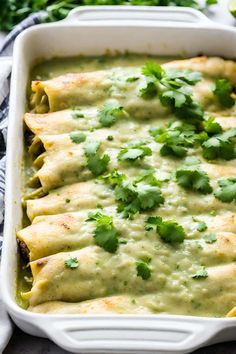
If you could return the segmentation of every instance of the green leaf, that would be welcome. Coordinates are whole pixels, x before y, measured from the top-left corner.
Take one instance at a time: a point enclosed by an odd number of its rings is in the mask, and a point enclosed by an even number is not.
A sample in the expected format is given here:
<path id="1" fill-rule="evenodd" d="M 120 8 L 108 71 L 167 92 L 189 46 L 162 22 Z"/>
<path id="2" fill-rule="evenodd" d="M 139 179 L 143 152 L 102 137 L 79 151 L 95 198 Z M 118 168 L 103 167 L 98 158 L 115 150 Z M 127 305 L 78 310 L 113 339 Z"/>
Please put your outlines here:
<path id="1" fill-rule="evenodd" d="M 222 133 L 223 130 L 220 124 L 216 122 L 215 121 L 215 117 L 210 117 L 205 121 L 203 122 L 204 130 L 209 134 L 217 134 Z"/>
<path id="2" fill-rule="evenodd" d="M 155 80 L 161 80 L 165 74 L 165 72 L 164 70 L 160 65 L 155 62 L 149 61 L 151 62 L 148 62 L 143 66 L 141 70 L 142 74 Z"/>
<path id="3" fill-rule="evenodd" d="M 132 82 L 130 83 L 135 82 L 140 79 L 139 78 L 139 77 L 130 77 L 125 80 L 128 82 Z"/>
<path id="4" fill-rule="evenodd" d="M 204 279 L 208 277 L 208 274 L 205 268 L 203 267 L 200 269 L 193 275 L 192 276 L 193 279 L 198 280 Z"/>
<path id="5" fill-rule="evenodd" d="M 215 192 L 215 197 L 223 202 L 229 203 L 235 200 L 236 200 L 236 178 L 229 178 L 227 179 L 223 179 L 217 182 L 220 188 Z"/>
<path id="6" fill-rule="evenodd" d="M 187 166 L 176 171 L 176 179 L 178 184 L 185 189 L 195 191 L 204 194 L 208 194 L 212 192 L 212 187 L 210 186 L 209 179 L 208 175 L 204 172 L 193 166 Z"/>
<path id="7" fill-rule="evenodd" d="M 230 96 L 233 92 L 233 88 L 234 88 L 232 84 L 229 80 L 225 79 L 218 79 L 217 81 L 216 79 L 215 87 L 213 91 L 214 95 L 217 97 L 220 104 L 225 107 L 228 108 L 232 107 L 235 103 L 234 99 Z"/>
<path id="8" fill-rule="evenodd" d="M 121 173 L 115 169 L 113 169 L 110 173 L 106 175 L 101 177 L 104 181 L 114 187 L 117 185 L 118 185 L 125 179 L 125 175 L 122 173 Z"/>
<path id="9" fill-rule="evenodd" d="M 101 157 L 99 156 L 98 151 L 100 147 L 101 143 L 96 141 L 92 142 L 90 142 L 86 144 L 84 148 L 86 157 L 87 157 L 87 166 L 90 171 L 96 176 L 98 176 L 105 172 L 107 169 L 108 164 L 110 160 L 109 156 L 105 154 Z"/>
<path id="10" fill-rule="evenodd" d="M 147 231 L 152 229 L 156 226 L 156 232 L 159 234 L 163 241 L 174 244 L 177 243 L 181 243 L 185 240 L 186 234 L 182 226 L 180 225 L 176 222 L 172 220 L 166 220 L 164 221 L 161 217 L 157 216 L 159 217 L 149 217 L 147 220 L 145 228 Z"/>
<path id="11" fill-rule="evenodd" d="M 74 109 L 72 113 L 72 117 L 73 119 L 77 119 L 84 118 L 85 117 L 83 113 L 81 113 L 80 109 Z"/>
<path id="12" fill-rule="evenodd" d="M 179 122 L 175 122 L 172 124 L 170 124 L 168 128 L 164 129 L 156 129 L 152 128 L 149 132 L 155 139 L 156 142 L 160 143 L 164 143 L 160 150 L 160 154 L 163 156 L 173 156 L 179 158 L 186 156 L 188 147 L 192 147 L 195 145 L 199 145 L 199 134 L 196 134 L 195 131 L 196 128 L 192 125 L 183 124 Z"/>
<path id="13" fill-rule="evenodd" d="M 157 94 L 157 89 L 155 83 L 151 81 L 147 82 L 146 86 L 140 89 L 140 96 L 145 99 L 150 99 L 154 98 Z"/>
<path id="14" fill-rule="evenodd" d="M 144 158 L 146 156 L 150 156 L 152 155 L 152 151 L 148 146 L 147 148 L 146 143 L 142 142 L 137 142 L 139 143 L 132 144 L 126 148 L 121 149 L 118 155 L 118 160 L 123 161 L 128 160 L 133 161 Z"/>
<path id="15" fill-rule="evenodd" d="M 97 226 L 94 232 L 94 235 L 95 243 L 106 251 L 111 253 L 115 253 L 117 249 L 119 244 L 118 239 L 118 232 L 114 226 L 113 224 L 113 220 L 112 216 L 108 216 L 103 214 L 100 212 L 90 212 L 88 215 L 88 219 L 85 221 L 95 221 L 97 222 Z"/>
<path id="16" fill-rule="evenodd" d="M 77 258 L 76 257 L 74 258 L 70 258 L 66 260 L 65 261 L 64 263 L 66 268 L 75 269 L 78 267 L 79 263 Z"/>
<path id="17" fill-rule="evenodd" d="M 195 227 L 197 231 L 202 232 L 206 230 L 207 228 L 207 224 L 205 222 L 193 217 L 193 221 L 197 223 L 196 227 Z"/>
<path id="18" fill-rule="evenodd" d="M 235 147 L 232 138 L 236 136 L 236 129 L 232 128 L 221 134 L 216 135 L 207 140 L 202 144 L 203 152 L 203 157 L 207 159 L 208 160 L 213 160 L 219 158 L 223 159 L 228 160 L 234 159 L 236 156 Z"/>
<path id="19" fill-rule="evenodd" d="M 70 133 L 70 138 L 73 143 L 79 144 L 85 141 L 86 139 L 86 135 L 83 133 L 77 132 L 74 132 Z"/>
<path id="20" fill-rule="evenodd" d="M 118 212 L 122 212 L 124 217 L 129 218 L 136 213 L 148 210 L 152 210 L 157 207 L 164 203 L 164 199 L 160 190 L 158 186 L 152 185 L 147 183 L 141 182 L 132 183 L 124 180 L 117 185 L 114 190 L 116 200 L 120 202 L 118 206 Z"/>
<path id="21" fill-rule="evenodd" d="M 117 103 L 105 103 L 103 107 L 101 107 L 98 114 L 99 121 L 103 127 L 109 127 L 116 123 L 117 119 L 124 117 L 125 113 L 125 112 L 122 106 L 121 106 Z"/>
<path id="22" fill-rule="evenodd" d="M 203 237 L 206 243 L 211 244 L 217 241 L 216 235 L 213 233 L 208 233 L 210 234 L 205 234 Z"/>
<path id="23" fill-rule="evenodd" d="M 137 277 L 138 276 L 142 277 L 143 280 L 148 280 L 151 276 L 151 270 L 147 263 L 143 262 L 136 262 Z"/>
<path id="24" fill-rule="evenodd" d="M 172 80 L 176 80 L 177 79 L 185 82 L 190 85 L 194 85 L 202 79 L 202 74 L 199 72 L 195 72 L 191 70 L 187 69 L 186 70 L 172 69 L 167 69 L 166 72 L 167 77 Z"/>

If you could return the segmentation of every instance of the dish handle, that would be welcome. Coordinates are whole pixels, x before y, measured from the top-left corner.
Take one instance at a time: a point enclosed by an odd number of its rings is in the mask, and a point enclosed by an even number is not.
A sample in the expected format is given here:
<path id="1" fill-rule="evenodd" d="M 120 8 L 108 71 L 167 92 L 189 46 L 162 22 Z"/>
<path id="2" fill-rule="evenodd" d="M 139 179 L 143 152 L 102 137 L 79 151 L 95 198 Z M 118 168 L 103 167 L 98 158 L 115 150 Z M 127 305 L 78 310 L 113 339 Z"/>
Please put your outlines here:
<path id="1" fill-rule="evenodd" d="M 187 353 L 200 347 L 209 342 L 216 334 L 220 332 L 222 326 L 217 319 L 206 319 L 187 317 L 153 316 L 116 316 L 109 317 L 107 316 L 87 316 L 81 317 L 75 316 L 56 316 L 45 319 L 37 319 L 37 323 L 42 330 L 58 345 L 66 350 L 76 353 L 137 353 L 143 354 L 160 353 Z"/>
<path id="2" fill-rule="evenodd" d="M 142 21 L 165 23 L 177 25 L 175 23 L 200 24 L 204 24 L 209 26 L 213 24 L 211 20 L 201 12 L 192 8 L 182 7 L 176 7 L 172 6 L 167 8 L 163 7 L 137 6 L 84 6 L 82 7 L 78 7 L 72 10 L 64 21 L 69 22 L 94 22 L 104 24 L 104 22 L 125 21 L 133 22 Z"/>

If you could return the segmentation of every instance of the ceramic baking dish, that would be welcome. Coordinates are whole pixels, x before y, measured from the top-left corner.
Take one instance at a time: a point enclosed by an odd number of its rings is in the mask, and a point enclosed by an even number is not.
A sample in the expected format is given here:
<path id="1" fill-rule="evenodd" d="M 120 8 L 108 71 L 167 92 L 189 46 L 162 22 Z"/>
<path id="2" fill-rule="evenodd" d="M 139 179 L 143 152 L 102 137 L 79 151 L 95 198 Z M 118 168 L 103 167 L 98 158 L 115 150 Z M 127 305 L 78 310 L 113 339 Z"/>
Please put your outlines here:
<path id="1" fill-rule="evenodd" d="M 139 316 L 135 315 L 85 315 L 51 315 L 31 313 L 20 308 L 16 303 L 15 294 L 17 263 L 17 249 L 15 233 L 20 227 L 22 214 L 21 201 L 21 166 L 23 147 L 22 117 L 25 110 L 26 100 L 26 88 L 30 69 L 36 60 L 58 56 L 65 57 L 82 54 L 87 55 L 101 55 L 107 50 L 124 52 L 145 53 L 172 56 L 218 55 L 229 58 L 236 58 L 236 29 L 219 25 L 210 21 L 200 12 L 185 8 L 131 7 L 85 7 L 71 12 L 67 19 L 58 23 L 37 25 L 23 32 L 16 41 L 14 49 L 10 105 L 7 155 L 5 228 L 1 272 L 1 284 L 3 299 L 10 315 L 17 325 L 29 334 L 48 337 L 60 346 L 75 353 L 187 353 L 199 347 L 217 342 L 236 339 L 236 318 L 211 318 L 164 315 Z"/>

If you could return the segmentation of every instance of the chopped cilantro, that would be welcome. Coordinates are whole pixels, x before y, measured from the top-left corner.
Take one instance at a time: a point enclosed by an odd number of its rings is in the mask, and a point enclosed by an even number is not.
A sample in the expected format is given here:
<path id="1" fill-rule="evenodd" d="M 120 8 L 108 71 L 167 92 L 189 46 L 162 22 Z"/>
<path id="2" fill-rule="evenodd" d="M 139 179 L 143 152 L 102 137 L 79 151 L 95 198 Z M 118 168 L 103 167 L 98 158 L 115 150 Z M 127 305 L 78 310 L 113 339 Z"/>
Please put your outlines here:
<path id="1" fill-rule="evenodd" d="M 111 135 L 110 134 L 107 138 L 108 141 L 113 141 L 114 139 L 115 138 Z"/>
<path id="2" fill-rule="evenodd" d="M 215 87 L 213 91 L 214 95 L 216 96 L 218 100 L 221 105 L 227 108 L 229 108 L 233 106 L 235 102 L 231 95 L 233 92 L 234 87 L 230 81 L 226 79 L 218 79 L 217 81 L 216 79 Z"/>
<path id="3" fill-rule="evenodd" d="M 66 204 L 67 203 L 70 203 L 71 200 L 67 198 L 68 199 L 65 199 Z"/>
<path id="4" fill-rule="evenodd" d="M 228 203 L 234 201 L 232 200 L 236 200 L 236 178 L 229 178 L 227 179 L 223 179 L 218 181 L 218 184 L 220 188 L 215 193 L 215 197 L 223 202 L 227 202 Z"/>
<path id="5" fill-rule="evenodd" d="M 134 82 L 140 79 L 138 78 L 140 77 L 130 77 L 125 80 L 128 82 Z"/>
<path id="6" fill-rule="evenodd" d="M 157 89 L 155 83 L 152 82 L 152 81 L 148 81 L 150 82 L 147 82 L 146 86 L 141 88 L 140 91 L 140 96 L 145 99 L 150 99 L 154 98 L 157 94 Z"/>
<path id="7" fill-rule="evenodd" d="M 221 125 L 217 122 L 215 121 L 215 117 L 210 116 L 207 120 L 203 122 L 204 130 L 209 134 L 217 134 L 222 133 L 222 129 Z"/>
<path id="8" fill-rule="evenodd" d="M 106 251 L 111 253 L 115 253 L 117 249 L 119 244 L 118 239 L 118 232 L 114 226 L 113 224 L 113 220 L 112 216 L 108 216 L 103 214 L 100 212 L 89 212 L 87 221 L 95 221 L 97 222 L 97 226 L 94 232 L 94 235 L 95 243 Z"/>
<path id="9" fill-rule="evenodd" d="M 192 275 L 192 278 L 198 280 L 207 278 L 208 276 L 207 270 L 203 267 L 202 268 L 198 270 L 195 274 Z"/>
<path id="10" fill-rule="evenodd" d="M 186 166 L 176 171 L 176 179 L 178 184 L 182 187 L 186 189 L 198 192 L 203 194 L 207 194 L 211 193 L 213 189 L 212 188 L 209 182 L 209 178 L 207 174 L 203 171 L 202 172 L 199 168 L 192 166 Z"/>
<path id="11" fill-rule="evenodd" d="M 98 115 L 99 120 L 102 126 L 107 127 L 109 127 L 116 123 L 117 119 L 124 116 L 125 112 L 122 106 L 121 106 L 116 103 L 105 103 L 100 109 Z"/>
<path id="12" fill-rule="evenodd" d="M 181 243 L 185 240 L 186 234 L 182 226 L 180 225 L 176 222 L 172 220 L 164 220 L 160 217 L 158 216 L 156 217 L 149 217 L 147 220 L 145 228 L 148 231 L 152 229 L 156 228 L 156 232 L 159 234 L 163 241 L 167 242 L 168 243 Z"/>
<path id="13" fill-rule="evenodd" d="M 84 133 L 78 132 L 74 132 L 70 133 L 70 138 L 73 143 L 79 144 L 85 141 L 86 139 L 86 135 Z"/>
<path id="14" fill-rule="evenodd" d="M 113 169 L 110 173 L 104 176 L 102 176 L 102 179 L 106 181 L 106 182 L 112 186 L 114 186 L 118 185 L 125 179 L 125 175 L 119 172 L 115 169 Z"/>
<path id="15" fill-rule="evenodd" d="M 75 119 L 84 118 L 84 114 L 82 113 L 81 112 L 79 108 L 75 108 L 72 113 L 72 118 Z"/>
<path id="16" fill-rule="evenodd" d="M 107 169 L 108 164 L 110 160 L 109 156 L 105 153 L 101 158 L 98 154 L 98 153 L 101 143 L 97 141 L 93 141 L 86 144 L 84 148 L 86 157 L 87 157 L 87 165 L 90 171 L 96 176 L 97 176 L 105 172 Z"/>
<path id="17" fill-rule="evenodd" d="M 151 276 L 151 270 L 147 263 L 143 262 L 136 262 L 137 277 L 138 276 L 142 277 L 143 280 L 148 280 Z"/>
<path id="18" fill-rule="evenodd" d="M 236 128 L 232 128 L 221 134 L 216 135 L 207 140 L 202 144 L 203 150 L 203 157 L 209 160 L 213 160 L 219 158 L 227 160 L 230 160 L 235 158 L 236 154 L 234 143 L 232 140 L 232 138 L 236 137 Z"/>
<path id="19" fill-rule="evenodd" d="M 202 232 L 206 230 L 207 228 L 207 224 L 205 222 L 193 217 L 193 219 L 192 217 L 193 221 L 197 223 L 196 228 L 197 231 Z"/>
<path id="20" fill-rule="evenodd" d="M 206 243 L 211 244 L 217 241 L 216 235 L 213 233 L 208 233 L 210 234 L 205 234 L 203 237 Z"/>
<path id="21" fill-rule="evenodd" d="M 143 157 L 152 155 L 152 150 L 148 147 L 147 147 L 145 142 L 138 142 L 130 144 L 127 148 L 122 148 L 119 153 L 118 156 L 118 160 L 122 161 L 126 160 L 135 161 L 135 160 L 145 158 Z"/>
<path id="22" fill-rule="evenodd" d="M 174 156 L 180 158 L 186 156 L 188 147 L 192 147 L 196 144 L 199 144 L 201 141 L 206 139 L 208 137 L 204 134 L 196 134 L 196 129 L 193 125 L 183 124 L 177 121 L 172 123 L 165 129 L 162 128 L 158 129 L 150 129 L 149 133 L 154 137 L 156 142 L 160 143 L 164 143 L 160 150 L 160 154 L 163 156 Z"/>
<path id="23" fill-rule="evenodd" d="M 65 261 L 64 263 L 66 268 L 74 269 L 77 268 L 79 263 L 77 258 L 76 257 L 74 258 L 70 258 L 66 260 Z"/>

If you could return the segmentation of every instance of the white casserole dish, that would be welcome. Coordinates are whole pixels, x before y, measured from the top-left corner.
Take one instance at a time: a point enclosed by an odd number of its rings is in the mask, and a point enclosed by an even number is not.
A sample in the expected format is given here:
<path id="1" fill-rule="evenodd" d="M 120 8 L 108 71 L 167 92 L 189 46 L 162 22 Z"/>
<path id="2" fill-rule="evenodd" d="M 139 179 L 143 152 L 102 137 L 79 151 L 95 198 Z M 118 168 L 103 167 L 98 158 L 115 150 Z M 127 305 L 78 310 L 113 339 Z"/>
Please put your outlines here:
<path id="1" fill-rule="evenodd" d="M 125 51 L 173 56 L 194 56 L 199 54 L 216 55 L 236 59 L 236 29 L 213 23 L 200 12 L 185 8 L 131 7 L 84 7 L 73 10 L 67 19 L 58 23 L 37 25 L 23 32 L 16 41 L 14 49 L 10 105 L 8 138 L 6 184 L 6 205 L 4 239 L 1 270 L 1 284 L 3 300 L 11 317 L 20 328 L 30 334 L 49 338 L 65 349 L 77 353 L 187 353 L 202 346 L 222 341 L 236 339 L 236 318 L 211 318 L 163 315 L 142 316 L 124 315 L 115 316 L 89 315 L 50 315 L 31 313 L 20 308 L 16 303 L 15 294 L 17 263 L 17 249 L 15 233 L 20 227 L 22 214 L 21 201 L 21 164 L 23 149 L 23 115 L 26 103 L 26 89 L 30 69 L 37 59 L 58 56 L 65 57 L 82 54 L 87 55 L 101 55 L 108 49 L 112 51 Z"/>

